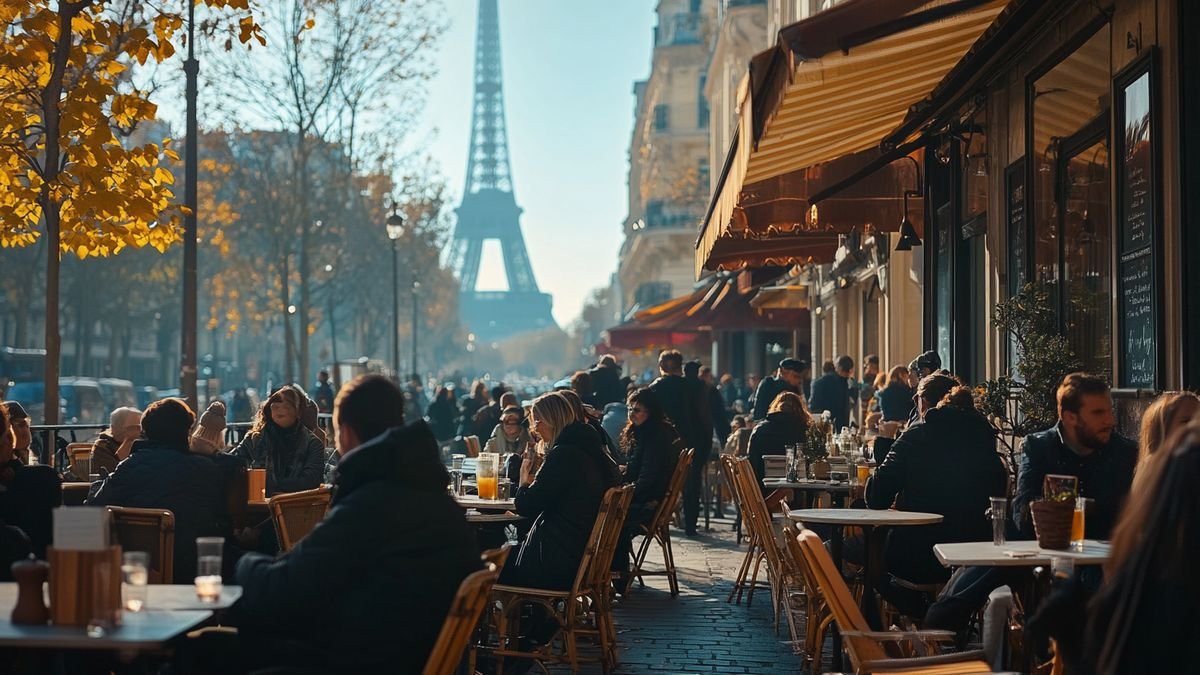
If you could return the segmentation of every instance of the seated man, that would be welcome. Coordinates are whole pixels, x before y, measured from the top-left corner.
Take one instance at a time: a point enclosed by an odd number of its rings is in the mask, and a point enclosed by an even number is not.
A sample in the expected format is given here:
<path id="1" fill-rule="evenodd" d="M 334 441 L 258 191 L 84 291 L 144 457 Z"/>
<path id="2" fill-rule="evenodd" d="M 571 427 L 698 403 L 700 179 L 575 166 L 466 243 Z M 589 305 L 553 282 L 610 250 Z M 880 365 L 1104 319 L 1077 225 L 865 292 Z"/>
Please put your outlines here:
<path id="1" fill-rule="evenodd" d="M 7 551 L 17 551 L 28 545 L 30 551 L 40 558 L 45 558 L 47 546 L 51 543 L 52 531 L 52 509 L 61 505 L 61 480 L 53 468 L 45 465 L 28 466 L 14 456 L 15 435 L 10 427 L 10 420 L 7 406 L 0 406 L 0 526 L 9 526 L 7 530 L 0 533 L 0 547 Z M 28 540 L 24 543 L 13 529 L 19 529 Z M 7 578 L 9 570 L 6 565 L 0 577 Z"/>
<path id="2" fill-rule="evenodd" d="M 92 454 L 92 472 L 104 475 L 112 473 L 116 468 L 117 464 L 128 456 L 133 444 L 139 437 L 141 433 L 140 425 L 142 413 L 134 407 L 122 407 L 114 410 L 110 416 L 110 425 L 108 429 L 100 433 L 93 445 Z"/>
<path id="3" fill-rule="evenodd" d="M 213 458 L 191 452 L 189 448 L 189 435 L 196 416 L 182 399 L 168 398 L 149 404 L 141 419 L 141 439 L 134 442 L 128 458 L 103 480 L 95 495 L 86 502 L 90 505 L 169 509 L 175 515 L 174 583 L 192 583 L 196 572 L 196 538 L 202 536 L 225 536 L 229 542 L 232 532 L 227 528 L 226 475 Z"/>
<path id="4" fill-rule="evenodd" d="M 235 609 L 243 656 L 262 662 L 254 667 L 299 665 L 321 672 L 420 672 L 463 578 L 482 567 L 475 538 L 462 509 L 445 491 L 449 478 L 441 462 L 438 444 L 429 426 L 423 420 L 403 428 L 403 393 L 385 377 L 367 374 L 345 385 L 335 400 L 333 417 L 339 461 L 333 505 L 323 522 L 280 559 L 249 553 L 238 564 L 237 579 L 244 592 Z"/>
<path id="5" fill-rule="evenodd" d="M 1030 502 L 1042 497 L 1043 477 L 1049 473 L 1078 476 L 1080 495 L 1092 500 L 1085 521 L 1085 536 L 1094 539 L 1108 539 L 1131 485 L 1138 451 L 1134 442 L 1114 432 L 1115 420 L 1110 390 L 1105 380 L 1083 373 L 1073 373 L 1064 378 L 1057 391 L 1058 423 L 1048 430 L 1027 436 L 1023 442 L 1016 494 L 1013 500 L 1012 517 L 1022 538 L 1033 538 L 1035 533 L 1028 509 Z M 1029 570 L 983 567 L 960 569 L 925 615 L 925 628 L 959 630 L 966 626 L 971 614 L 983 605 L 991 591 L 1013 580 L 1012 574 L 1027 574 Z"/>
<path id="6" fill-rule="evenodd" d="M 32 450 L 32 436 L 29 415 L 18 401 L 5 401 L 3 405 L 7 411 L 13 435 L 14 457 L 25 464 L 29 464 Z"/>

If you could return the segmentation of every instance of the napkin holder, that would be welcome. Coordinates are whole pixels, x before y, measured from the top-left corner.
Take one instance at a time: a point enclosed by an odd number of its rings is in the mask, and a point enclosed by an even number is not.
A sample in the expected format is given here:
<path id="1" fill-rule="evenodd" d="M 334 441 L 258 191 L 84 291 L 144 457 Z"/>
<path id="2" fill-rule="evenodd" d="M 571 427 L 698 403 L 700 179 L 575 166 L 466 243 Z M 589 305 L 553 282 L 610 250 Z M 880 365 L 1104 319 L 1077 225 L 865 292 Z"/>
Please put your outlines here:
<path id="1" fill-rule="evenodd" d="M 47 550 L 49 571 L 50 620 L 52 624 L 63 626 L 87 626 L 93 619 L 104 618 L 118 625 L 121 619 L 122 563 L 122 548 L 114 545 L 101 550 L 62 550 L 51 547 Z"/>

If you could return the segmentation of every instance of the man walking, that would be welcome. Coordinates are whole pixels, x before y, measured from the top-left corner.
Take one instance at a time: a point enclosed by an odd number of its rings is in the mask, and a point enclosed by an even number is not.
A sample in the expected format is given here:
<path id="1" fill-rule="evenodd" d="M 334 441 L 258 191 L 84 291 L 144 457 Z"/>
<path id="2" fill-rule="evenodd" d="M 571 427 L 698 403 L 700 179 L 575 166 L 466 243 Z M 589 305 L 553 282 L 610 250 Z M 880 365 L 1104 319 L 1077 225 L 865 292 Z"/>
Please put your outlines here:
<path id="1" fill-rule="evenodd" d="M 697 536 L 696 525 L 699 513 L 699 501 L 704 465 L 711 451 L 712 441 L 712 426 L 707 414 L 707 403 L 699 394 L 700 389 L 683 377 L 683 357 L 677 350 L 666 350 L 661 353 L 658 361 L 660 376 L 649 387 L 659 398 L 667 415 L 681 437 L 695 452 L 683 494 L 686 536 Z"/>
<path id="2" fill-rule="evenodd" d="M 851 395 L 849 378 L 853 377 L 854 361 L 847 355 L 842 355 L 832 362 L 827 361 L 823 365 L 823 375 L 812 384 L 812 396 L 809 407 L 812 414 L 819 415 L 824 411 L 829 411 L 835 432 L 849 424 L 849 417 Z"/>
<path id="3" fill-rule="evenodd" d="M 775 375 L 764 378 L 758 385 L 755 395 L 753 409 L 753 419 L 757 421 L 766 418 L 768 408 L 777 396 L 784 391 L 788 391 L 807 396 L 802 390 L 805 379 L 805 375 L 810 369 L 809 364 L 803 360 L 792 358 L 784 358 L 779 364 Z"/>

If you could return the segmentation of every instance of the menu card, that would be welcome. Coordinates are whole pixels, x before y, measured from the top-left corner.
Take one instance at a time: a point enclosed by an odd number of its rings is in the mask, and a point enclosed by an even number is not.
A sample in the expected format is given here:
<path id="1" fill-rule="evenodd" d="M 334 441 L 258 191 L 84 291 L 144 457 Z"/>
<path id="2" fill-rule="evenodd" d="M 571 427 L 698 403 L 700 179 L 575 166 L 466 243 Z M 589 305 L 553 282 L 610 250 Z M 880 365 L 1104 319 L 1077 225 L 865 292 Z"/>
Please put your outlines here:
<path id="1" fill-rule="evenodd" d="M 107 509 L 100 507 L 70 506 L 53 509 L 53 541 L 56 549 L 67 551 L 104 551 L 110 546 L 110 517 Z"/>

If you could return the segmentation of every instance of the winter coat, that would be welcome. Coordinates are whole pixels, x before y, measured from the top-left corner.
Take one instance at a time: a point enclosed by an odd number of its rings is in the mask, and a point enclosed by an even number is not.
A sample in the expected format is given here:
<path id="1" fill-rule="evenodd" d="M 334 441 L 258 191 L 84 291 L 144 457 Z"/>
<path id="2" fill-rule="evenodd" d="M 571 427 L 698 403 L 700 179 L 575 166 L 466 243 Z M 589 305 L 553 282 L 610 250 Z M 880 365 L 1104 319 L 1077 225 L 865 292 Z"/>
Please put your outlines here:
<path id="1" fill-rule="evenodd" d="M 761 420 L 767 418 L 767 412 L 771 404 L 780 393 L 787 391 L 798 394 L 799 390 L 789 384 L 782 378 L 767 376 L 761 380 L 755 393 L 752 414 L 754 420 Z"/>
<path id="2" fill-rule="evenodd" d="M 598 515 L 600 502 L 606 490 L 619 484 L 619 471 L 606 452 L 598 435 L 589 425 L 574 422 L 560 432 L 533 483 L 517 489 L 515 499 L 516 513 L 534 520 L 532 528 L 517 554 L 510 558 L 500 577 L 503 584 L 560 590 L 569 590 L 574 580 L 587 542 Z"/>
<path id="3" fill-rule="evenodd" d="M 893 382 L 876 393 L 875 398 L 878 402 L 882 419 L 886 421 L 908 421 L 915 405 L 913 398 L 913 390 L 901 382 Z"/>
<path id="4" fill-rule="evenodd" d="M 231 453 L 242 459 L 248 468 L 267 468 L 266 490 L 268 497 L 280 493 L 296 492 L 317 488 L 322 481 L 326 459 L 324 443 L 299 422 L 290 429 L 282 429 L 268 419 L 262 430 L 249 432 Z"/>
<path id="5" fill-rule="evenodd" d="M 708 457 L 712 443 L 712 427 L 708 412 L 708 402 L 706 397 L 702 396 L 702 389 L 696 386 L 699 380 L 692 380 L 676 375 L 664 375 L 655 380 L 649 387 L 658 397 L 669 420 L 689 447 L 694 449 L 696 454 L 695 462 L 699 462 Z"/>
<path id="6" fill-rule="evenodd" d="M 192 583 L 196 573 L 196 538 L 202 536 L 232 536 L 228 527 L 227 494 L 230 484 L 228 474 L 213 457 L 191 453 L 186 444 L 179 447 L 139 439 L 133 444 L 130 456 L 120 463 L 114 472 L 104 479 L 95 495 L 87 501 L 88 505 L 167 509 L 175 515 L 175 530 L 173 570 L 174 583 Z"/>
<path id="7" fill-rule="evenodd" d="M 429 406 L 427 412 L 428 419 L 436 438 L 441 442 L 451 439 L 456 433 L 458 422 L 458 409 L 454 401 L 449 399 L 434 400 Z"/>
<path id="8" fill-rule="evenodd" d="M 0 523 L 21 529 L 28 538 L 34 554 L 43 559 L 46 555 L 46 548 L 52 541 L 52 509 L 62 505 L 61 480 L 53 468 L 43 465 L 27 466 L 14 459 L 0 467 Z"/>
<path id="9" fill-rule="evenodd" d="M 809 410 L 814 416 L 818 416 L 824 411 L 830 412 L 835 432 L 848 425 L 850 417 L 850 403 L 851 395 L 847 378 L 832 372 L 824 375 L 812 383 L 812 396 L 809 403 Z"/>
<path id="10" fill-rule="evenodd" d="M 945 406 L 927 411 L 923 423 L 912 426 L 890 445 L 886 456 L 866 486 L 866 501 L 871 509 L 886 509 L 894 505 L 901 510 L 941 514 L 945 518 L 939 524 L 893 528 L 889 534 L 886 552 L 889 570 L 913 582 L 929 582 L 950 575 L 934 558 L 932 547 L 938 543 L 990 540 L 991 524 L 986 514 L 990 504 L 989 498 L 1006 496 L 1008 473 L 999 454 L 994 428 L 978 412 L 953 406 Z M 914 571 L 901 574 L 901 569 Z"/>
<path id="11" fill-rule="evenodd" d="M 598 366 L 588 370 L 591 379 L 595 400 L 595 407 L 601 408 L 610 403 L 625 400 L 625 387 L 621 384 L 620 367 Z"/>
<path id="12" fill-rule="evenodd" d="M 665 423 L 647 422 L 633 429 L 633 441 L 624 475 L 624 482 L 635 484 L 632 504 L 640 506 L 660 502 L 667 491 L 682 448 L 682 442 L 673 427 Z"/>
<path id="13" fill-rule="evenodd" d="M 767 419 L 758 424 L 751 433 L 748 452 L 751 465 L 759 482 L 764 478 L 764 464 L 763 457 L 767 455 L 786 456 L 786 446 L 806 441 L 807 423 L 803 417 L 782 411 L 767 414 Z"/>
<path id="14" fill-rule="evenodd" d="M 276 559 L 259 554 L 247 554 L 238 564 L 236 577 L 244 592 L 234 609 L 243 631 L 300 641 L 313 647 L 325 661 L 312 664 L 314 671 L 420 673 L 440 630 L 458 586 L 467 575 L 481 568 L 475 537 L 461 507 L 445 492 L 449 478 L 440 460 L 438 444 L 428 424 L 422 420 L 405 427 L 397 427 L 347 453 L 340 462 L 334 501 L 324 520 L 287 553 Z"/>
<path id="15" fill-rule="evenodd" d="M 121 443 L 106 432 L 101 432 L 93 444 L 91 456 L 91 472 L 103 475 L 114 471 L 120 460 L 116 455 Z"/>
<path id="16" fill-rule="evenodd" d="M 520 434 L 516 440 L 510 440 L 505 434 L 503 425 L 497 425 L 491 436 L 487 441 L 483 450 L 485 452 L 492 452 L 504 455 L 513 453 L 522 454 L 532 442 L 530 433 L 528 429 L 522 428 Z"/>

